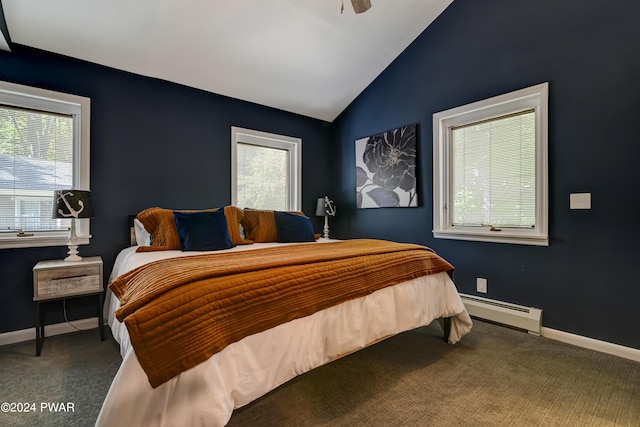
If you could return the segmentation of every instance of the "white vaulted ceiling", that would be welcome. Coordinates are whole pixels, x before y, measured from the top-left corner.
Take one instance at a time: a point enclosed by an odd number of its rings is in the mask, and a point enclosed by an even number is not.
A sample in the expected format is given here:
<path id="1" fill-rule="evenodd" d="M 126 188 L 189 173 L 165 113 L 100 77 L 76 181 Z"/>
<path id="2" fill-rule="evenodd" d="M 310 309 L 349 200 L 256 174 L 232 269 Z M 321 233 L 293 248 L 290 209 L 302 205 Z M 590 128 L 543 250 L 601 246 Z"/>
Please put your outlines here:
<path id="1" fill-rule="evenodd" d="M 371 0 L 371 10 L 355 15 L 349 0 L 345 0 L 344 14 L 340 11 L 343 0 L 20 0 L 1 0 L 11 42 L 69 56 L 146 76 L 157 78 L 331 122 L 454 0 Z"/>

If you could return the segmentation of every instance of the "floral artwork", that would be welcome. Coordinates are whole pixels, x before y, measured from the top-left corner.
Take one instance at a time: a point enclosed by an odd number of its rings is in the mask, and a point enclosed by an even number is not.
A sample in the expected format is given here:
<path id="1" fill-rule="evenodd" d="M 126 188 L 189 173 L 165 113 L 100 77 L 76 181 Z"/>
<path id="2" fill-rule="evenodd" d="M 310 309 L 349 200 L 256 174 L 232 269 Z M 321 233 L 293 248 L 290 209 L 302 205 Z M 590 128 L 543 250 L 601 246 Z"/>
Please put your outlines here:
<path id="1" fill-rule="evenodd" d="M 414 124 L 375 135 L 356 140 L 356 182 L 357 208 L 402 207 L 418 207 L 418 201 L 416 187 L 416 125 Z"/>

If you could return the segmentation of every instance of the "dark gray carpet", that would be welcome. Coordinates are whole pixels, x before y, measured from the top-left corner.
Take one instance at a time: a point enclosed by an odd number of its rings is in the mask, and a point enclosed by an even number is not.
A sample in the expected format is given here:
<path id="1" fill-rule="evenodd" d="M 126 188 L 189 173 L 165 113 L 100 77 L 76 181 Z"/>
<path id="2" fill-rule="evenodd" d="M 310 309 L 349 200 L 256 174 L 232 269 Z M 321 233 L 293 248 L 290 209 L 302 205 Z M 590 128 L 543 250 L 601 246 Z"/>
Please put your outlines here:
<path id="1" fill-rule="evenodd" d="M 402 334 L 310 372 L 293 380 L 266 396 L 234 413 L 229 427 L 256 426 L 580 426 L 640 426 L 640 363 L 576 347 L 475 320 L 474 330 L 455 346 L 447 345 L 440 339 L 441 331 L 436 325 Z"/>
<path id="2" fill-rule="evenodd" d="M 404 333 L 296 378 L 269 394 L 234 413 L 229 426 L 479 426 L 640 426 L 640 363 L 576 347 L 475 320 L 474 330 L 454 347 L 442 342 L 440 328 L 435 325 Z M 108 387 L 121 361 L 116 344 L 112 339 L 100 343 L 96 330 L 47 338 L 41 357 L 35 358 L 34 342 L 0 347 L 0 402 L 34 402 L 38 406 L 35 413 L 0 413 L 0 426 L 93 426 Z M 40 412 L 40 402 L 72 402 L 75 408 L 75 413 Z"/>
<path id="3" fill-rule="evenodd" d="M 105 341 L 101 343 L 97 329 L 50 337 L 45 339 L 40 358 L 35 356 L 35 341 L 0 347 L 0 405 L 4 402 L 29 405 L 29 412 L 8 412 L 0 411 L 0 426 L 6 427 L 23 426 L 93 426 L 112 380 L 122 360 L 119 354 L 118 345 L 112 339 L 109 328 L 105 328 Z M 72 403 L 74 412 L 60 412 L 60 406 L 46 406 L 41 409 L 42 403 Z M 31 404 L 35 404 L 35 412 L 31 411 Z M 64 407 L 70 409 L 69 404 Z"/>

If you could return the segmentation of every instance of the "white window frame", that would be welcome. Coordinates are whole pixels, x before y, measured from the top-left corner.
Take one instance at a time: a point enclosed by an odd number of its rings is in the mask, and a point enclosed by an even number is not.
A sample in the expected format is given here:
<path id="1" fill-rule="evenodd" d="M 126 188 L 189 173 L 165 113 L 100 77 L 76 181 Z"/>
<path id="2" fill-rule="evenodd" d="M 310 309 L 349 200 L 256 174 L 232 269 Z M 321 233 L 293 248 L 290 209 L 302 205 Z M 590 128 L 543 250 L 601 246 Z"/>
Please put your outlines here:
<path id="1" fill-rule="evenodd" d="M 231 204 L 237 206 L 238 201 L 237 164 L 237 144 L 242 143 L 265 147 L 287 150 L 289 153 L 289 189 L 287 210 L 301 211 L 302 156 L 302 138 L 286 136 L 243 128 L 232 126 L 231 131 Z"/>
<path id="2" fill-rule="evenodd" d="M 436 238 L 548 246 L 549 242 L 548 229 L 548 83 L 544 83 L 437 113 L 433 115 L 434 178 L 433 225 L 433 234 Z M 535 113 L 535 225 L 532 229 L 504 228 L 495 231 L 490 227 L 453 226 L 448 206 L 452 205 L 454 193 L 451 189 L 452 179 L 452 128 L 491 119 L 532 109 Z"/>
<path id="3" fill-rule="evenodd" d="M 5 82 L 0 81 L 0 104 L 73 116 L 74 127 L 73 154 L 73 179 L 72 188 L 80 190 L 90 190 L 90 98 Z M 52 246 L 63 246 L 68 244 L 70 232 L 66 229 L 56 231 L 39 231 L 29 232 L 32 236 L 18 237 L 15 232 L 0 232 L 0 249 L 12 248 Z M 89 219 L 78 219 L 76 223 L 76 232 L 78 236 L 78 244 L 88 244 L 91 237 Z"/>

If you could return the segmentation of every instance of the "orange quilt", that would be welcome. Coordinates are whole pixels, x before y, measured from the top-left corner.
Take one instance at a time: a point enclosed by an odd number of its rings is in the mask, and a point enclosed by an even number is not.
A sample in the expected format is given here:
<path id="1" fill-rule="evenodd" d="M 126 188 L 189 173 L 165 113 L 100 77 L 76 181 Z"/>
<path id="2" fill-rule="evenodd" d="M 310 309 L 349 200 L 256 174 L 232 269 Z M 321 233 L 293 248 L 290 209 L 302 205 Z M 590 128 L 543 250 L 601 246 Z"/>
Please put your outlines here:
<path id="1" fill-rule="evenodd" d="M 318 244 L 289 245 L 244 251 L 198 255 L 160 260 L 140 267 L 122 275 L 113 281 L 110 288 L 122 303 L 115 316 L 127 326 L 138 359 L 154 388 L 182 372 L 201 363 L 233 342 L 297 318 L 306 316 L 348 300 L 364 296 L 385 287 L 426 275 L 453 270 L 451 265 L 428 248 L 420 245 L 361 239 Z"/>

